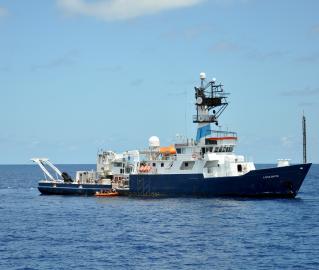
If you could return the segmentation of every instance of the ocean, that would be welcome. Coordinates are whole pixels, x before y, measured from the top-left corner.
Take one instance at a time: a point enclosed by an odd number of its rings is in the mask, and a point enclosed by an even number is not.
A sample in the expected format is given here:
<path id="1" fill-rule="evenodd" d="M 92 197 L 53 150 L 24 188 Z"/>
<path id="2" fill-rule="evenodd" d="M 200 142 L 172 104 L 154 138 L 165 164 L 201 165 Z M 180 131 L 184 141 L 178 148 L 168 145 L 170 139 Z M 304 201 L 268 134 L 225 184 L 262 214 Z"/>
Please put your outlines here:
<path id="1" fill-rule="evenodd" d="M 319 165 L 313 165 L 296 199 L 247 199 L 225 198 L 181 198 L 147 199 L 120 197 L 106 198 L 67 196 L 42 196 L 37 189 L 37 182 L 44 176 L 36 165 L 0 165 L 0 269 L 319 269 Z M 95 165 L 61 165 L 58 167 L 73 174 L 77 170 L 95 169 Z"/>

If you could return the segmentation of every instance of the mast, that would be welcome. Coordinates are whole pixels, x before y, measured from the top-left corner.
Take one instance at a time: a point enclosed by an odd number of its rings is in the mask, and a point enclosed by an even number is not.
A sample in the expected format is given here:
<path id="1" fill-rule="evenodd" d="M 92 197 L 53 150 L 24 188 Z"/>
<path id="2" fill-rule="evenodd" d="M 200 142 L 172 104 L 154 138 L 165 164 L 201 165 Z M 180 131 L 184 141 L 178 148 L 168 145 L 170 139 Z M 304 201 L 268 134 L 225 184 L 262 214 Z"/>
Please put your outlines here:
<path id="1" fill-rule="evenodd" d="M 303 138 L 303 163 L 306 164 L 307 162 L 307 152 L 306 137 L 306 119 L 303 113 L 302 122 Z"/>
<path id="2" fill-rule="evenodd" d="M 206 82 L 206 74 L 202 72 L 200 75 L 201 84 L 200 87 L 195 87 L 196 113 L 193 117 L 193 123 L 198 123 L 196 141 L 199 141 L 203 137 L 210 134 L 210 124 L 214 123 L 218 126 L 218 119 L 228 105 L 227 98 L 228 94 L 224 92 L 222 84 L 217 84 L 215 78 L 212 79 L 212 81 Z M 212 111 L 212 113 L 209 112 Z"/>

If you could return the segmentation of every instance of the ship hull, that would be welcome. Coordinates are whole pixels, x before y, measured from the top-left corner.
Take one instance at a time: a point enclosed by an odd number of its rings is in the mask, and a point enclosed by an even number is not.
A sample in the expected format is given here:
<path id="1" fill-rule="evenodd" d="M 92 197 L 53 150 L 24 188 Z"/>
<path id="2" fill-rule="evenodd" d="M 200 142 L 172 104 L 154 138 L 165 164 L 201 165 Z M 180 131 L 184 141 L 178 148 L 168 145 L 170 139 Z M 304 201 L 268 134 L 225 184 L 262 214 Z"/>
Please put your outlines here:
<path id="1" fill-rule="evenodd" d="M 151 174 L 140 174 L 130 175 L 129 190 L 122 192 L 122 195 L 141 196 L 188 196 L 211 197 L 227 196 L 230 197 L 284 197 L 294 198 L 297 194 L 312 164 L 301 164 L 296 165 L 266 169 L 255 170 L 241 176 L 204 178 L 202 174 L 167 174 L 163 175 Z"/>
<path id="2" fill-rule="evenodd" d="M 93 196 L 98 191 L 105 190 L 109 190 L 113 187 L 111 185 L 91 184 L 86 184 L 64 183 L 57 183 L 43 182 L 39 182 L 38 186 L 38 190 L 42 193 L 40 194 L 49 195 L 76 195 Z"/>

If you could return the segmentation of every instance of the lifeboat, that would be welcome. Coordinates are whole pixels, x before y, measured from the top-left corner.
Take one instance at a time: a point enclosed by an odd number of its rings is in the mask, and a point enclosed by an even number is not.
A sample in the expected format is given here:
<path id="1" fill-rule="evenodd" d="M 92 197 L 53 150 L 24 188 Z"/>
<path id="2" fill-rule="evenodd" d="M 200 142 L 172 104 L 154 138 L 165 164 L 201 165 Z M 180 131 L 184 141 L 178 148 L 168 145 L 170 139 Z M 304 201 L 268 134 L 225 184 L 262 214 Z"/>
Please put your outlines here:
<path id="1" fill-rule="evenodd" d="M 95 196 L 100 197 L 112 197 L 119 196 L 119 193 L 117 191 L 113 190 L 109 190 L 107 191 L 103 191 L 97 192 L 96 191 Z"/>
<path id="2" fill-rule="evenodd" d="M 167 147 L 161 147 L 160 149 L 160 153 L 164 155 L 174 155 L 176 154 L 176 150 L 174 146 L 172 145 L 171 145 Z"/>

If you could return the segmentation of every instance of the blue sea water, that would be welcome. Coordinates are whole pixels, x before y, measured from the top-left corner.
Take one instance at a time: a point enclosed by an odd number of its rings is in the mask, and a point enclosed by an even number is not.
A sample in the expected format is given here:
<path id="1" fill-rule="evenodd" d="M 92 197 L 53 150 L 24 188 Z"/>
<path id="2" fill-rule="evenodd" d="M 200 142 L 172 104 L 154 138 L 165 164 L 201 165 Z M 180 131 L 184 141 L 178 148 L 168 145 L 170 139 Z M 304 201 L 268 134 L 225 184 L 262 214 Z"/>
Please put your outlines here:
<path id="1" fill-rule="evenodd" d="M 313 165 L 296 199 L 173 198 L 165 199 L 138 199 L 122 197 L 106 198 L 67 196 L 41 196 L 36 188 L 38 180 L 43 177 L 38 167 L 29 165 L 1 165 L 0 173 L 0 269 L 188 269 L 319 269 L 319 165 Z M 73 173 L 77 170 L 94 169 L 94 165 L 62 165 L 62 170 Z"/>

